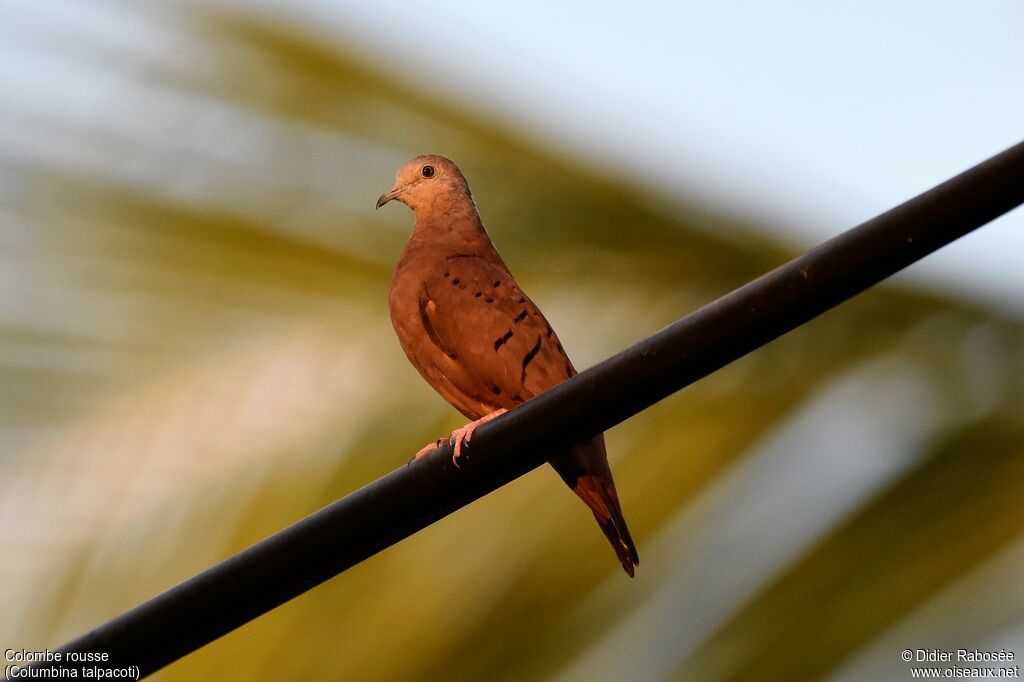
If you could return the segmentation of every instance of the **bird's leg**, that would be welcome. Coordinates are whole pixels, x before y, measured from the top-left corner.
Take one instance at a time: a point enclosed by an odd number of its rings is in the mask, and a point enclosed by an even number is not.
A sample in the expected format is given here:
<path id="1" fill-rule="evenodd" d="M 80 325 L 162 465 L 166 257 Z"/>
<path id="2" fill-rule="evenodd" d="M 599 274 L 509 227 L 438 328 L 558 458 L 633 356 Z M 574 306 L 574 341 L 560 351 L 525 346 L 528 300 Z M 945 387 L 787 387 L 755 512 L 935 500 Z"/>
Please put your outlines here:
<path id="1" fill-rule="evenodd" d="M 473 434 L 478 427 L 509 411 L 505 408 L 500 408 L 452 432 L 449 442 L 453 443 L 455 447 L 452 460 L 456 467 L 458 467 L 458 460 L 461 455 L 463 444 L 468 445 L 471 439 Z"/>
<path id="2" fill-rule="evenodd" d="M 455 445 L 452 461 L 458 467 L 457 459 L 461 456 L 463 444 L 469 443 L 476 428 L 507 412 L 507 408 L 501 408 L 481 418 L 455 430 L 451 434 L 448 442 Z M 427 444 L 415 454 L 410 462 L 421 459 L 431 452 L 441 446 L 443 441 L 440 439 L 432 443 Z"/>

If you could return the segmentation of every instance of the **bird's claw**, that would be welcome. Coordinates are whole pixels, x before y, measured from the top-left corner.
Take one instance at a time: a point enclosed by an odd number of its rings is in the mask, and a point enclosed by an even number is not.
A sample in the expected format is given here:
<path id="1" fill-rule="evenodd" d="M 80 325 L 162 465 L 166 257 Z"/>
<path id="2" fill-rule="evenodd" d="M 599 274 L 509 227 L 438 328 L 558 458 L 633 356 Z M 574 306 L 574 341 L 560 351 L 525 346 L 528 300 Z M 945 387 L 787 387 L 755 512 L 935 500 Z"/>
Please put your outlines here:
<path id="1" fill-rule="evenodd" d="M 439 439 L 434 442 L 428 444 L 422 448 L 409 460 L 408 464 L 410 464 L 421 459 L 438 448 L 442 446 L 442 439 Z"/>
<path id="2" fill-rule="evenodd" d="M 476 424 L 475 422 L 455 430 L 451 435 L 449 442 L 454 445 L 454 450 L 452 458 L 453 465 L 457 468 L 461 468 L 457 460 L 462 456 L 462 450 L 464 446 L 468 446 L 471 437 Z"/>
<path id="3" fill-rule="evenodd" d="M 459 468 L 458 460 L 462 453 L 463 447 L 468 447 L 476 429 L 480 426 L 507 412 L 507 408 L 501 408 L 475 421 L 471 422 L 460 428 L 452 432 L 450 441 L 455 447 L 452 460 L 454 465 Z"/>

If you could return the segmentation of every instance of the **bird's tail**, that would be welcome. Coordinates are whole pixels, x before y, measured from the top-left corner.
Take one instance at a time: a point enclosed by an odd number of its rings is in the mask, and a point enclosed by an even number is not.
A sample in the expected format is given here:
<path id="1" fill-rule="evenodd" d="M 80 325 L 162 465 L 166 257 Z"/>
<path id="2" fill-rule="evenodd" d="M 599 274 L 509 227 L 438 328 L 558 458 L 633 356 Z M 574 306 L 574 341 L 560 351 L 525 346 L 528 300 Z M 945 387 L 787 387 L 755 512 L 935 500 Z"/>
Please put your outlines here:
<path id="1" fill-rule="evenodd" d="M 626 573 L 632 578 L 639 560 L 637 551 L 623 516 L 605 453 L 603 438 L 599 437 L 573 449 L 571 458 L 564 458 L 552 462 L 565 481 L 590 509 L 606 537 L 612 546 Z"/>
<path id="2" fill-rule="evenodd" d="M 591 475 L 584 475 L 577 480 L 573 490 L 590 508 L 594 516 L 616 553 L 625 571 L 630 577 L 634 576 L 635 567 L 639 562 L 638 554 L 621 511 L 615 491 L 614 483 Z"/>

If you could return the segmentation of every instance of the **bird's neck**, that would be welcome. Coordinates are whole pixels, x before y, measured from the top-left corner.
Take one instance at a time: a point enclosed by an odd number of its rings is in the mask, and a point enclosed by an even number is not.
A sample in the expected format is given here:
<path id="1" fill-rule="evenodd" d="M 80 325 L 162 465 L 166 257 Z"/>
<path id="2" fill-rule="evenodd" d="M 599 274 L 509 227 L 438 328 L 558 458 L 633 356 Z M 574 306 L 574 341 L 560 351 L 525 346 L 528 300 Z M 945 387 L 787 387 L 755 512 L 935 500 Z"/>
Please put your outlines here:
<path id="1" fill-rule="evenodd" d="M 451 202 L 437 201 L 424 210 L 416 210 L 416 219 L 413 231 L 409 241 L 408 248 L 424 246 L 439 250 L 446 249 L 488 257 L 497 254 L 483 225 L 474 203 L 471 199 Z"/>

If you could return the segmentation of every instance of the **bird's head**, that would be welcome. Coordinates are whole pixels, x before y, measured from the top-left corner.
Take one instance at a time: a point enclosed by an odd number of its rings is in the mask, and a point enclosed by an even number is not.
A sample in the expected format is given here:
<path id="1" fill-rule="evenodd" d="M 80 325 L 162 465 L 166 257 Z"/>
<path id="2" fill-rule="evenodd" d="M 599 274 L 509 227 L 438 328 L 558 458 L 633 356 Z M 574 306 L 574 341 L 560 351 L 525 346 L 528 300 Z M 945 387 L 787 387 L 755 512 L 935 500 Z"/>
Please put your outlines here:
<path id="1" fill-rule="evenodd" d="M 395 184 L 390 190 L 379 197 L 376 206 L 379 208 L 394 199 L 404 203 L 415 211 L 420 208 L 429 206 L 439 201 L 450 202 L 465 198 L 472 201 L 467 182 L 458 167 L 450 160 L 444 157 L 433 155 L 415 157 L 404 164 L 398 171 Z"/>

